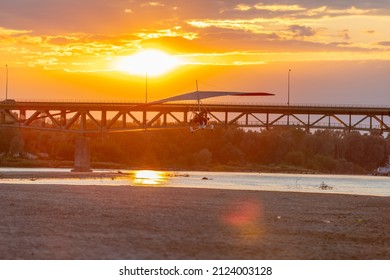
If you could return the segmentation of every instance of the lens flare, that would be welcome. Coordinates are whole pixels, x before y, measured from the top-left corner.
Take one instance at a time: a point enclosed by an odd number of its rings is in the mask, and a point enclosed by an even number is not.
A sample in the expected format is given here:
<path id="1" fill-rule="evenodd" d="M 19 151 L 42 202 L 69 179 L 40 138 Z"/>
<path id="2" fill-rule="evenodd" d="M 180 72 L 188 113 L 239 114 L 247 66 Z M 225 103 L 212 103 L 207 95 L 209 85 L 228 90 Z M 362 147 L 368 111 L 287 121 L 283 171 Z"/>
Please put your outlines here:
<path id="1" fill-rule="evenodd" d="M 264 233 L 263 222 L 263 210 L 261 204 L 258 202 L 250 200 L 246 200 L 230 204 L 222 218 L 222 222 L 236 233 L 237 237 L 242 241 L 250 241 L 257 240 L 262 237 Z"/>

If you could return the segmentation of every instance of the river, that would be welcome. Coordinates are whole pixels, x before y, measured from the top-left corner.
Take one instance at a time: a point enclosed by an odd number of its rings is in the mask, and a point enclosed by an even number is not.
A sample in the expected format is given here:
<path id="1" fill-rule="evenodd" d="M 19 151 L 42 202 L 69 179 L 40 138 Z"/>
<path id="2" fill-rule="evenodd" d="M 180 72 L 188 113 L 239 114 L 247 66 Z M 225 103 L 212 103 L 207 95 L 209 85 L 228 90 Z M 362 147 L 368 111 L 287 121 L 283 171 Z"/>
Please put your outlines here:
<path id="1" fill-rule="evenodd" d="M 70 172 L 70 169 L 47 168 L 0 168 L 0 173 L 5 174 L 8 172 L 18 173 L 16 172 L 43 173 L 50 174 L 45 178 L 40 178 L 40 176 L 28 178 L 0 178 L 0 184 L 30 184 L 73 185 L 130 186 L 135 186 L 146 185 L 164 187 L 180 187 L 203 188 L 222 189 L 241 190 L 299 192 L 344 194 L 382 196 L 390 196 L 390 177 L 346 175 L 328 175 L 294 174 L 261 173 L 249 172 L 215 172 L 193 171 L 168 172 L 156 171 L 112 170 L 94 170 L 94 175 L 111 171 L 119 174 L 115 178 L 99 177 L 90 178 L 86 175 L 81 179 L 75 174 L 74 178 L 56 178 L 55 173 Z M 49 175 L 53 173 L 52 177 Z"/>

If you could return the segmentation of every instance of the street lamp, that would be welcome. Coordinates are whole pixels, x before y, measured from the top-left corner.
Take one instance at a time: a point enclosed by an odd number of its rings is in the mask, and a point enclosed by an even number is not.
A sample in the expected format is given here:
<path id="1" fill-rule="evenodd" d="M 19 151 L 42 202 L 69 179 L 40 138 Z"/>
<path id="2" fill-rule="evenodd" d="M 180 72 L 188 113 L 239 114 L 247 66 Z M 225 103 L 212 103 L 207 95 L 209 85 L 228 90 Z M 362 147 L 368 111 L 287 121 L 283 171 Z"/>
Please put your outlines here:
<path id="1" fill-rule="evenodd" d="M 6 100 L 8 100 L 8 65 L 4 65 L 6 66 Z"/>
<path id="2" fill-rule="evenodd" d="M 289 69 L 288 72 L 288 100 L 287 104 L 289 107 L 290 103 L 290 75 L 291 69 Z"/>
<path id="3" fill-rule="evenodd" d="M 148 101 L 148 72 L 146 72 L 145 79 L 145 103 L 149 102 Z"/>

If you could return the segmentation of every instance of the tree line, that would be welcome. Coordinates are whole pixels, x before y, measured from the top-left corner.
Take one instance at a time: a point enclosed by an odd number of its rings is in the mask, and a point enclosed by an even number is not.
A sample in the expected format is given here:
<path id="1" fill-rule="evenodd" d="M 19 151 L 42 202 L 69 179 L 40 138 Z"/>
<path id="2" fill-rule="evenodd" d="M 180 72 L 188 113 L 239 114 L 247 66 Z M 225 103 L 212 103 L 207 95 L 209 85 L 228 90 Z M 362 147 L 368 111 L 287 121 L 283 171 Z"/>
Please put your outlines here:
<path id="1" fill-rule="evenodd" d="M 346 132 L 327 130 L 318 130 L 310 133 L 300 129 L 290 128 L 285 129 L 277 128 L 261 131 L 247 131 L 237 128 L 218 128 L 214 131 L 204 130 L 192 134 L 186 130 L 168 130 L 90 135 L 90 141 L 92 166 L 102 165 L 110 163 L 130 168 L 219 169 L 233 168 L 248 170 L 296 170 L 331 173 L 359 174 L 371 172 L 378 167 L 383 165 L 387 162 L 390 151 L 390 137 L 385 137 L 379 134 L 362 134 L 358 132 Z M 64 161 L 74 161 L 74 155 L 76 135 L 68 133 L 2 128 L 0 132 L 0 153 L 3 163 L 16 154 L 46 155 L 47 160 Z"/>

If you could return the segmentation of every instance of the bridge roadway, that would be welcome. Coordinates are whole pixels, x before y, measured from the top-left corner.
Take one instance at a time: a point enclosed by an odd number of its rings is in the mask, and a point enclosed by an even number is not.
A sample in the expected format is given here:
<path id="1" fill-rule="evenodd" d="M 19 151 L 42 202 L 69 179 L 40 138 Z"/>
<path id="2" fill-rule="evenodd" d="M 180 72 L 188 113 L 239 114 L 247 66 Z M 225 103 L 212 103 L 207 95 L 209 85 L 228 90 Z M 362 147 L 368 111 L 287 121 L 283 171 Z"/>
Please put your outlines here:
<path id="1" fill-rule="evenodd" d="M 28 102 L 8 100 L 0 102 L 0 127 L 16 127 L 67 132 L 84 134 L 97 133 L 104 133 L 186 127 L 193 112 L 198 107 L 193 103 L 173 103 L 148 105 L 137 103 L 112 102 L 108 103 L 100 102 Z M 295 127 L 308 130 L 317 129 L 337 129 L 347 131 L 369 131 L 390 132 L 390 107 L 351 106 L 309 105 L 293 105 L 249 104 L 203 104 L 201 108 L 206 109 L 215 125 L 268 129 L 274 127 Z"/>

